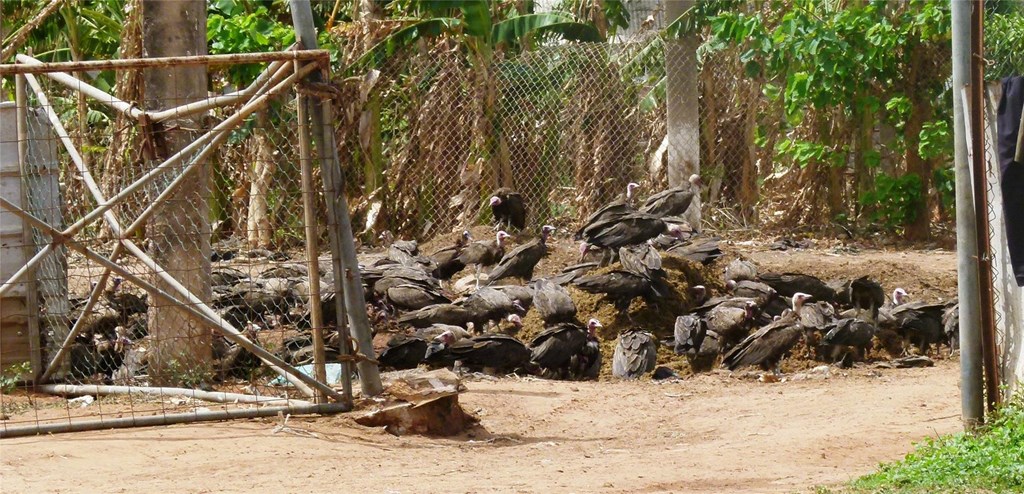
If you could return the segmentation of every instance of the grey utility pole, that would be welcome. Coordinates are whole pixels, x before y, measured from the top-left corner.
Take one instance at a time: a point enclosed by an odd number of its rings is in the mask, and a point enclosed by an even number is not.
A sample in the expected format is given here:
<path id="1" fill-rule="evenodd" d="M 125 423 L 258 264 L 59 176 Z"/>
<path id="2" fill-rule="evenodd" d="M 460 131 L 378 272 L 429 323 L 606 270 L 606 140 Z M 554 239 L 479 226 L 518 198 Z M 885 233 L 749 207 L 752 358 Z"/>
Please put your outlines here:
<path id="1" fill-rule="evenodd" d="M 342 316 L 346 311 L 352 332 L 360 353 L 370 358 L 375 357 L 369 320 L 365 308 L 364 293 L 359 272 L 347 201 L 344 192 L 344 176 L 339 164 L 331 116 L 331 101 L 324 101 L 319 105 L 311 103 L 309 113 L 313 135 L 321 160 L 329 224 L 328 228 L 333 258 L 337 260 L 340 252 L 341 267 L 335 264 L 335 278 L 344 284 L 345 311 L 338 311 L 339 332 L 343 324 Z M 318 49 L 318 43 L 309 0 L 291 0 L 290 4 L 296 37 L 305 49 Z M 363 396 L 373 396 L 381 393 L 383 389 L 377 364 L 358 359 L 357 364 Z M 309 82 L 321 82 L 319 72 L 312 72 L 308 78 Z"/>
<path id="2" fill-rule="evenodd" d="M 962 418 L 966 429 L 970 430 L 981 424 L 983 417 L 983 374 L 981 344 L 980 291 L 976 241 L 977 231 L 972 184 L 972 177 L 967 158 L 967 138 L 965 126 L 966 109 L 963 104 L 962 91 L 970 79 L 971 27 L 972 0 L 951 0 L 952 38 L 952 77 L 954 112 L 954 145 L 958 286 L 961 364 L 961 388 Z M 972 134 L 976 135 L 982 129 L 972 129 Z"/>

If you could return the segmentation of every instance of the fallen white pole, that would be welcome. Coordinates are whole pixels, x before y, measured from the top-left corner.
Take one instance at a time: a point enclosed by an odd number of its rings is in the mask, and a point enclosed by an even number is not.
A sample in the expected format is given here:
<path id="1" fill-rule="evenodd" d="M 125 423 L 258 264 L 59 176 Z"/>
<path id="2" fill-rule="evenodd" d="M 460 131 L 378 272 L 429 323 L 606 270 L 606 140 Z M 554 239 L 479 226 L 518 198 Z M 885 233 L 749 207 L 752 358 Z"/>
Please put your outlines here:
<path id="1" fill-rule="evenodd" d="M 181 396 L 204 401 L 220 403 L 271 404 L 311 405 L 309 401 L 271 396 L 261 396 L 237 393 L 204 391 L 190 388 L 130 386 L 92 385 L 50 384 L 38 386 L 34 389 L 46 393 L 64 396 L 103 395 L 126 395 L 135 394 L 151 396 Z"/>

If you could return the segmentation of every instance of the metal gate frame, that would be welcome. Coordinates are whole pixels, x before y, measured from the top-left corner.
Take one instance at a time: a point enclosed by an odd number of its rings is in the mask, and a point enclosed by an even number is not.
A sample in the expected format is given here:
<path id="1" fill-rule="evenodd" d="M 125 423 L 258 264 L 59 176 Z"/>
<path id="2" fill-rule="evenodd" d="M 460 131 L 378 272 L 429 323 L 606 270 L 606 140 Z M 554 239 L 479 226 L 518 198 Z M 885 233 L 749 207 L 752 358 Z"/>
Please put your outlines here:
<path id="1" fill-rule="evenodd" d="M 0 296 L 10 290 L 48 256 L 65 246 L 104 267 L 103 273 L 91 292 L 83 312 L 91 310 L 105 289 L 112 272 L 140 287 L 153 298 L 168 303 L 252 353 L 318 404 L 292 400 L 287 405 L 245 410 L 178 414 L 50 425 L 40 425 L 1 429 L 0 438 L 41 433 L 138 426 L 273 415 L 280 413 L 331 413 L 349 411 L 352 407 L 351 382 L 344 382 L 344 393 L 340 393 L 321 379 L 309 376 L 252 341 L 168 273 L 131 238 L 197 167 L 249 116 L 267 106 L 272 96 L 290 89 L 318 69 L 326 70 L 330 61 L 328 51 L 291 49 L 283 52 L 54 63 L 45 63 L 26 55 L 17 55 L 17 64 L 0 65 L 0 76 L 15 75 L 18 113 L 19 158 L 24 166 L 27 152 L 27 84 L 41 103 L 58 138 L 66 149 L 97 207 L 63 230 L 56 228 L 4 197 L 0 197 L 0 206 L 52 238 L 50 242 L 0 286 Z M 230 105 L 243 104 L 233 114 L 109 198 L 104 196 L 34 74 L 41 74 L 58 83 L 93 99 L 134 120 L 144 136 L 157 123 Z M 67 73 L 71 71 L 105 70 L 188 65 L 217 65 L 268 62 L 267 68 L 247 87 L 238 91 L 160 111 L 149 111 L 122 100 Z M 313 203 L 310 132 L 305 107 L 305 96 L 300 89 L 298 107 L 303 199 L 311 300 L 319 300 L 320 294 L 315 236 L 311 241 L 309 235 L 316 231 Z M 185 167 L 129 226 L 123 226 L 110 210 L 147 184 L 183 162 Z M 117 242 L 108 258 L 73 240 L 83 229 L 102 217 Z M 81 317 L 73 326 L 64 341 L 41 374 L 34 368 L 33 384 L 43 384 L 59 367 L 81 329 Z M 165 291 L 133 273 L 117 262 L 126 252 L 153 271 L 171 290 Z M 312 303 L 314 341 L 323 342 L 319 304 Z M 315 363 L 316 376 L 325 376 L 322 348 Z M 41 385 L 40 391 L 67 392 L 64 388 Z M 340 357 L 346 364 L 366 357 L 344 355 Z M 168 390 L 172 388 L 148 388 L 152 390 Z M 342 381 L 352 378 L 347 372 Z M 348 331 L 341 331 L 344 341 Z"/>

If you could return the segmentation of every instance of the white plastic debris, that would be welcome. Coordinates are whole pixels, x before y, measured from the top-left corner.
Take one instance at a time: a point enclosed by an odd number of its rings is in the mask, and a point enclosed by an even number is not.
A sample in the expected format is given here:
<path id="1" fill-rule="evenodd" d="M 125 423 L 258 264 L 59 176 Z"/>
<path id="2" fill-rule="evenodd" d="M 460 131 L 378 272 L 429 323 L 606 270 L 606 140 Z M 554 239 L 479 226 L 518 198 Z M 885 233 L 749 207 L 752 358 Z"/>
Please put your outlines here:
<path id="1" fill-rule="evenodd" d="M 80 397 L 68 400 L 69 405 L 73 404 L 77 404 L 80 408 L 84 408 L 92 404 L 95 400 L 94 396 L 89 395 L 85 395 Z"/>

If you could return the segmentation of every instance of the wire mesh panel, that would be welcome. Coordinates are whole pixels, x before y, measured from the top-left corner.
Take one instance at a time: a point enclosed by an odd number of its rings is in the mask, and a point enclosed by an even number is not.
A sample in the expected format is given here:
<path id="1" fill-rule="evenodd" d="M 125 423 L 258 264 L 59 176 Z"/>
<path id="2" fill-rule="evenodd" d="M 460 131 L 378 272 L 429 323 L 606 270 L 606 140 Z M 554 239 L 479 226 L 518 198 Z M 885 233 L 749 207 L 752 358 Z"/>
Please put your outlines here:
<path id="1" fill-rule="evenodd" d="M 306 252 L 318 252 L 326 221 L 307 235 L 303 195 L 310 195 L 314 218 L 324 217 L 320 179 L 304 189 L 302 177 L 318 164 L 315 153 L 301 153 L 299 143 L 312 135 L 297 117 L 303 76 L 320 69 L 320 61 L 294 62 L 278 62 L 231 66 L 208 74 L 216 94 L 207 94 L 207 67 L 188 65 L 203 91 L 188 98 L 167 97 L 188 91 L 155 91 L 151 84 L 143 102 L 136 86 L 119 85 L 118 95 L 108 95 L 64 73 L 29 74 L 16 88 L 22 105 L 14 138 L 5 126 L 4 145 L 15 144 L 14 175 L 25 197 L 18 201 L 4 188 L 4 222 L 26 226 L 24 240 L 11 247 L 27 251 L 19 276 L 4 270 L 4 297 L 19 283 L 28 284 L 28 319 L 38 326 L 38 363 L 19 362 L 4 369 L 3 431 L 56 426 L 116 418 L 164 418 L 223 409 L 235 414 L 274 412 L 266 406 L 310 405 L 316 395 L 342 398 L 329 384 L 314 379 L 314 338 L 315 331 L 327 330 L 327 382 L 340 385 L 343 378 L 337 324 L 330 253 L 310 260 Z M 128 70 L 170 74 L 171 89 L 185 87 L 180 66 Z M 19 380 L 54 383 L 40 389 L 73 399 L 38 395 L 13 385 Z M 84 74 L 85 82 L 97 87 L 118 76 L 112 70 Z M 324 308 L 323 326 L 314 329 L 311 311 L 314 304 Z M 242 68 L 252 76 L 232 87 L 232 70 Z M 309 269 L 318 269 L 323 283 L 310 283 Z"/>

